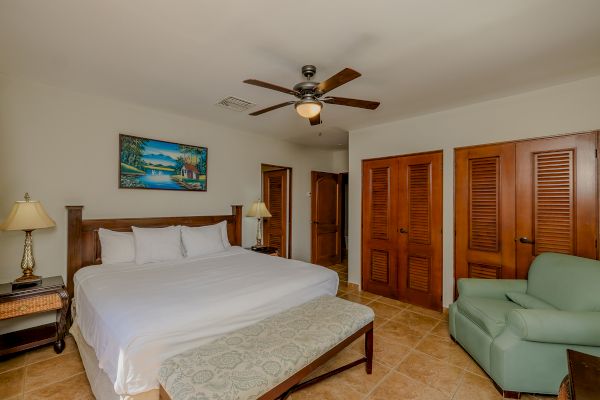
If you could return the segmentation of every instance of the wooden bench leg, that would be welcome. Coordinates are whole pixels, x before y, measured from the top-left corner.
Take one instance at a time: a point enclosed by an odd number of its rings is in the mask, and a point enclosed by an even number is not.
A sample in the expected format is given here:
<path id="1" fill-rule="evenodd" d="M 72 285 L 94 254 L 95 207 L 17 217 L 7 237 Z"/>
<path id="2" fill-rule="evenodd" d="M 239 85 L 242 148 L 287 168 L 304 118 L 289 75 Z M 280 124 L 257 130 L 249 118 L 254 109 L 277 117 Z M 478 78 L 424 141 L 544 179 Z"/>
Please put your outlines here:
<path id="1" fill-rule="evenodd" d="M 373 354 L 373 328 L 365 333 L 365 344 L 366 366 L 366 370 L 367 374 L 372 374 Z"/>

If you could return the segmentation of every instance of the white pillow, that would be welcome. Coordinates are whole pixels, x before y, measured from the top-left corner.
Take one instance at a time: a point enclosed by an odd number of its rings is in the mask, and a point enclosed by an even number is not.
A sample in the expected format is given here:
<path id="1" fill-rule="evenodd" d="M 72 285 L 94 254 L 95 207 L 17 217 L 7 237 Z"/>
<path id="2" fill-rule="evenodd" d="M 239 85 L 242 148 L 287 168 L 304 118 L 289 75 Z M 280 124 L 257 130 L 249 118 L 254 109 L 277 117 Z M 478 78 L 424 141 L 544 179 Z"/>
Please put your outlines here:
<path id="1" fill-rule="evenodd" d="M 101 228 L 100 227 L 98 233 L 101 245 L 101 256 L 103 264 L 112 264 L 130 262 L 135 261 L 135 250 L 134 237 L 132 232 L 119 232 Z"/>
<path id="2" fill-rule="evenodd" d="M 228 238 L 227 227 L 227 221 L 221 221 L 220 223 L 216 224 L 216 225 L 220 227 L 221 231 L 221 235 L 223 243 L 225 249 L 227 249 L 231 247 L 231 245 Z"/>
<path id="3" fill-rule="evenodd" d="M 191 258 L 211 254 L 225 250 L 225 246 L 223 240 L 221 224 L 215 224 L 201 227 L 191 227 L 183 226 L 181 230 L 181 237 L 185 249 L 186 257 Z"/>
<path id="4" fill-rule="evenodd" d="M 183 257 L 181 245 L 181 228 L 178 226 L 171 226 L 163 228 L 146 228 L 132 227 L 135 244 L 135 258 L 136 264 L 141 264 L 181 259 Z"/>

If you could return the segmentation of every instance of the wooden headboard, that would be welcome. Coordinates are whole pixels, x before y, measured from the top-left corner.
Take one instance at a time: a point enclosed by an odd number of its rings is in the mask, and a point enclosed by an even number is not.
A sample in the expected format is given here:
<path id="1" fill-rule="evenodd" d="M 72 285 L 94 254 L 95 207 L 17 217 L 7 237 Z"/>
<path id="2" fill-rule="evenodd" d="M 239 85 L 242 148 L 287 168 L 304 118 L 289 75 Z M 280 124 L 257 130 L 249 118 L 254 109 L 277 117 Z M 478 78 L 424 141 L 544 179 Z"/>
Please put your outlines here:
<path id="1" fill-rule="evenodd" d="M 227 221 L 227 227 L 228 237 L 231 244 L 241 246 L 242 240 L 242 205 L 233 205 L 231 215 L 205 216 L 165 217 L 141 218 L 95 219 L 82 219 L 83 206 L 66 206 L 68 213 L 68 235 L 67 272 L 67 289 L 71 299 L 74 294 L 73 279 L 74 275 L 80 268 L 91 265 L 101 264 L 101 253 L 98 229 L 103 228 L 123 232 L 132 231 L 131 226 L 150 228 L 164 227 L 173 225 L 200 226 L 215 224 L 224 220 Z"/>

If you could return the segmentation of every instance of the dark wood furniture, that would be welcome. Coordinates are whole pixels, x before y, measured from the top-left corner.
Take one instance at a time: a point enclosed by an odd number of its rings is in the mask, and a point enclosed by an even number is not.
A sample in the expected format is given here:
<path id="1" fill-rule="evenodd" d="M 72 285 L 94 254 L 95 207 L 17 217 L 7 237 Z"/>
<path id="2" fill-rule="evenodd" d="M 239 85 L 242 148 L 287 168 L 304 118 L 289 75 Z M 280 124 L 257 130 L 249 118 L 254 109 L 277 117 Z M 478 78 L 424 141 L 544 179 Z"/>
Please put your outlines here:
<path id="1" fill-rule="evenodd" d="M 64 337 L 66 333 L 66 318 L 68 310 L 69 298 L 61 276 L 42 278 L 40 285 L 13 290 L 11 283 L 0 284 L 0 320 L 8 319 L 56 310 L 56 322 L 9 333 L 0 336 L 0 356 L 10 354 L 54 342 L 54 349 L 56 353 L 61 353 L 65 346 Z"/>
<path id="2" fill-rule="evenodd" d="M 593 259 L 598 257 L 597 237 L 599 220 L 597 183 L 598 179 L 597 150 L 598 132 L 588 132 L 455 149 L 455 278 L 482 278 L 525 279 L 533 258 L 543 252 L 555 252 L 580 256 Z"/>
<path id="3" fill-rule="evenodd" d="M 362 282 L 363 290 L 441 311 L 442 307 L 442 151 L 431 152 L 367 160 L 363 160 L 362 171 Z"/>
<path id="4" fill-rule="evenodd" d="M 269 246 L 262 246 L 258 247 L 254 246 L 246 249 L 259 253 L 274 256 L 280 256 L 279 250 L 277 247 Z"/>
<path id="5" fill-rule="evenodd" d="M 595 400 L 600 399 L 600 357 L 587 354 L 568 349 L 567 351 L 568 369 L 569 372 L 563 381 L 559 390 L 559 400 Z"/>
<path id="6" fill-rule="evenodd" d="M 214 224 L 227 220 L 227 231 L 230 244 L 240 246 L 242 241 L 242 205 L 233 205 L 231 215 L 202 216 L 164 217 L 140 218 L 96 219 L 82 219 L 83 206 L 66 206 L 68 211 L 67 266 L 67 288 L 70 299 L 74 296 L 73 279 L 74 275 L 80 268 L 91 265 L 102 264 L 100 243 L 97 229 L 102 228 L 124 232 L 131 231 L 132 226 L 148 228 L 155 228 L 176 225 L 182 225 L 195 227 Z"/>

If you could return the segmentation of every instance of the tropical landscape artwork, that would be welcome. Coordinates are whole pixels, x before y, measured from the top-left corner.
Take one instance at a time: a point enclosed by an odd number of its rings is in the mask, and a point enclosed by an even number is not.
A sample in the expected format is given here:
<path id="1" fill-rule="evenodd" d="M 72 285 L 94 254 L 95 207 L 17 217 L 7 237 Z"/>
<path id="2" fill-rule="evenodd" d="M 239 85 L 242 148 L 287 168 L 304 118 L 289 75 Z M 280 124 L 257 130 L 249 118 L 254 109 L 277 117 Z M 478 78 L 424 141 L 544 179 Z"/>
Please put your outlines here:
<path id="1" fill-rule="evenodd" d="M 126 135 L 120 134 L 120 166 L 119 170 L 120 188 L 134 188 L 172 190 L 207 191 L 207 148 L 198 146 L 186 145 Z"/>

